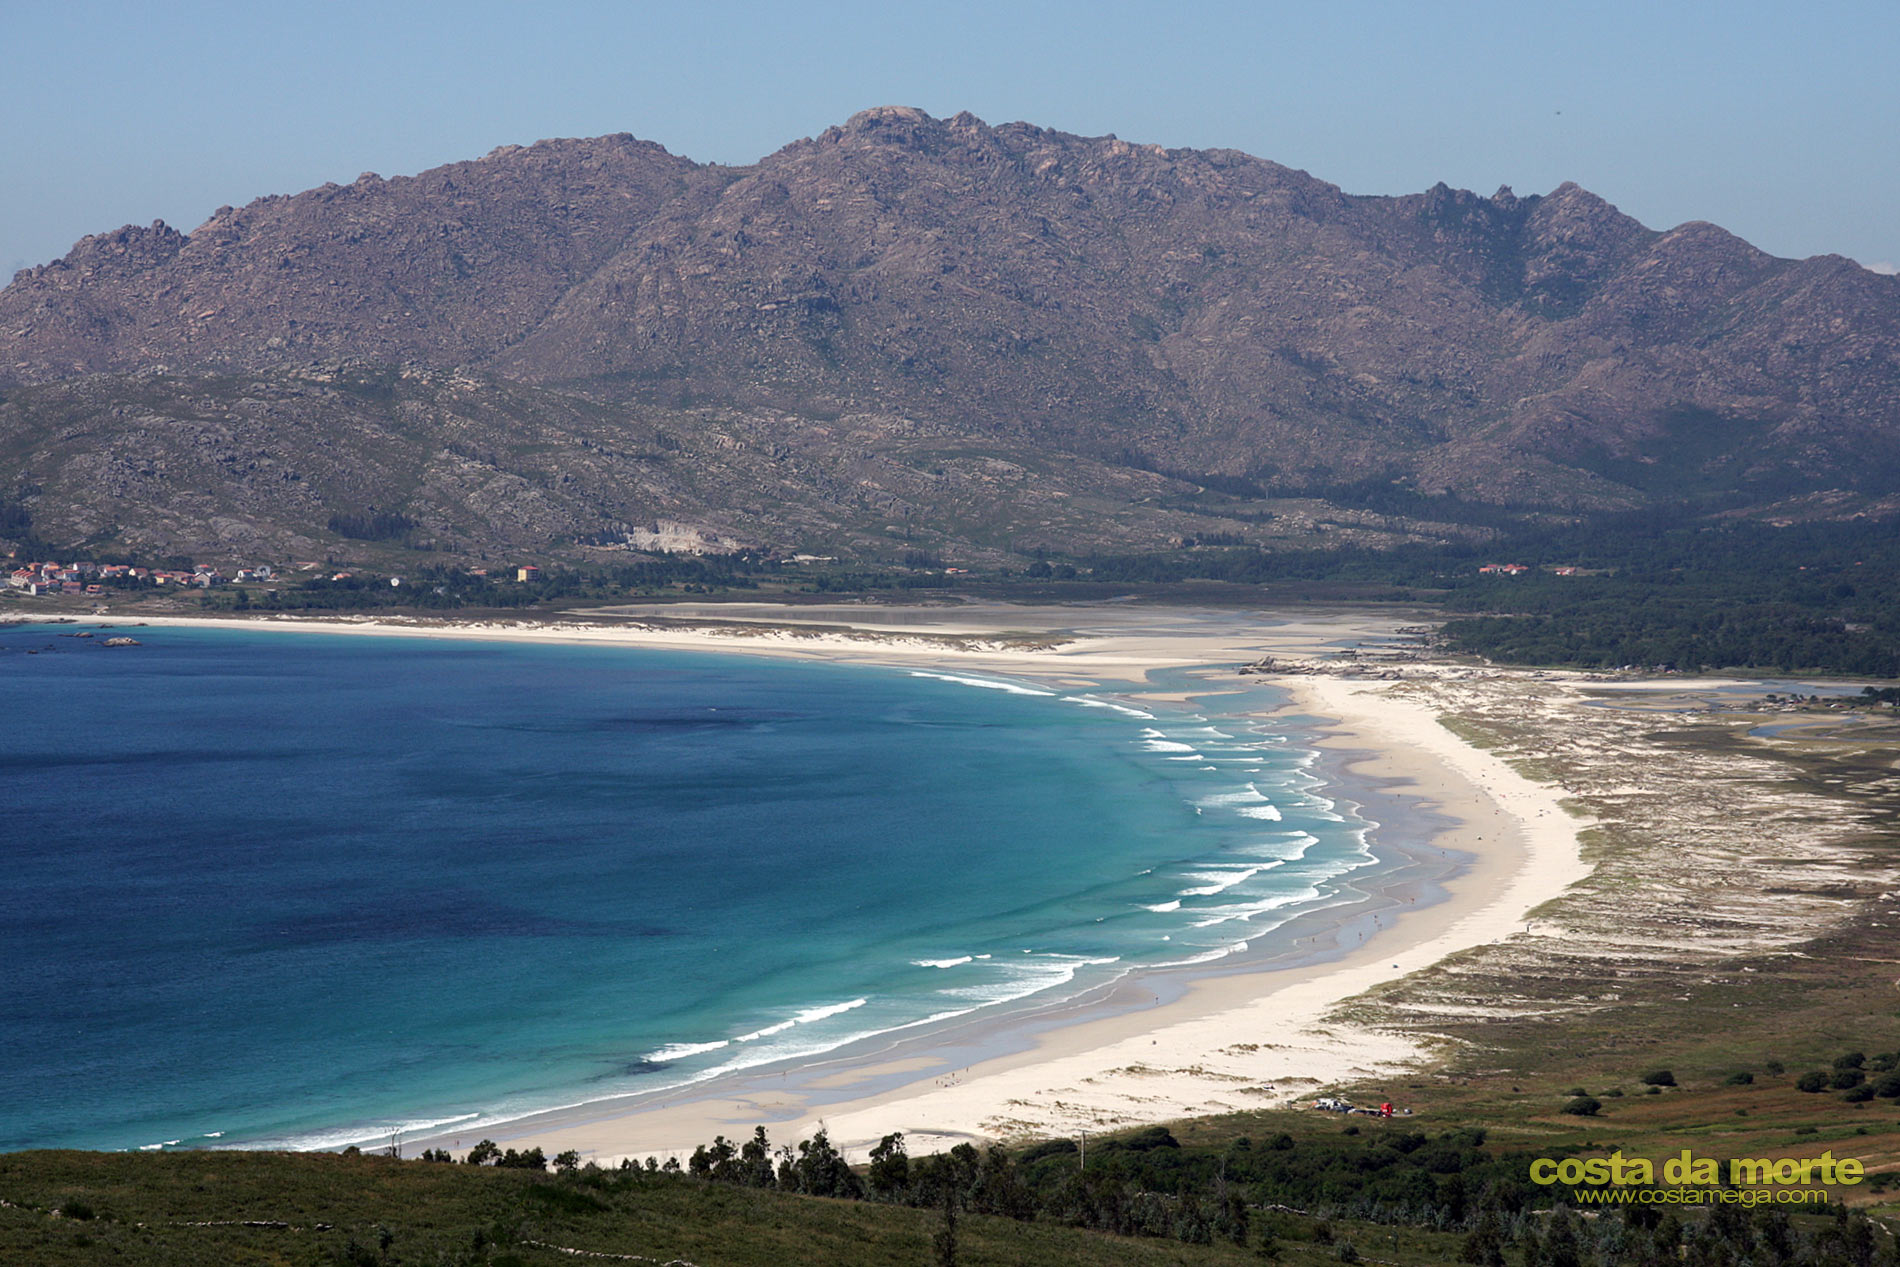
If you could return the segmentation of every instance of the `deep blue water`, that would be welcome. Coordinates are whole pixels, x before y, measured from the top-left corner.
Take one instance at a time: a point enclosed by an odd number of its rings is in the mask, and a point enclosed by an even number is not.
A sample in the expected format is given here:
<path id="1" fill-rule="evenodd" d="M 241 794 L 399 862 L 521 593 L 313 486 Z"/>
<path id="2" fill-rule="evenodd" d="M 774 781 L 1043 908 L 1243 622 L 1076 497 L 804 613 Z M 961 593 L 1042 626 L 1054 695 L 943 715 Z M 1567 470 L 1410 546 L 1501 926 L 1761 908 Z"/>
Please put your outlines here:
<path id="1" fill-rule="evenodd" d="M 1361 823 L 1337 812 L 1307 770 L 1311 752 L 1227 721 L 992 677 L 621 649 L 128 627 L 142 646 L 111 650 L 62 626 L 0 628 L 0 1092 L 0 1150 L 48 1146 L 128 1148 L 246 1141 L 331 1146 L 438 1123 L 465 1124 L 706 1077 L 716 1071 L 818 1052 L 865 1035 L 1036 995 L 1053 998 L 1136 966 L 1218 956 L 1270 929 L 1368 861 Z"/>

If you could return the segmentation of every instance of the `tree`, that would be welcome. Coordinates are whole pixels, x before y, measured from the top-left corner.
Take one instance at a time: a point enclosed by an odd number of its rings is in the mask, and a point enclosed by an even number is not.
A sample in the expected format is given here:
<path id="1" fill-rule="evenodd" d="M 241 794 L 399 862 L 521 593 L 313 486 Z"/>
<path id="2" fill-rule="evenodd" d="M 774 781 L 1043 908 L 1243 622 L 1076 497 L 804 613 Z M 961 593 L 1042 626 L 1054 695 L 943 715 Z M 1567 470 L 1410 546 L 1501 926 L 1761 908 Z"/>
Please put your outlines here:
<path id="1" fill-rule="evenodd" d="M 488 1139 L 484 1139 L 471 1149 L 466 1159 L 467 1164 L 474 1165 L 485 1165 L 498 1160 L 501 1156 L 501 1151 L 494 1141 Z"/>
<path id="2" fill-rule="evenodd" d="M 718 1135 L 715 1139 L 711 1154 L 711 1165 L 710 1178 L 719 1182 L 736 1183 L 740 1181 L 740 1166 L 737 1159 L 739 1152 L 738 1147 L 722 1135 Z"/>
<path id="3" fill-rule="evenodd" d="M 1259 1222 L 1260 1229 L 1255 1249 L 1256 1256 L 1270 1261 L 1279 1259 L 1283 1251 L 1276 1234 L 1274 1223 L 1269 1219 L 1262 1218 Z"/>
<path id="4" fill-rule="evenodd" d="M 722 1135 L 718 1135 L 710 1149 L 702 1144 L 696 1147 L 688 1163 L 689 1172 L 696 1178 L 726 1182 L 739 1182 L 739 1166 L 734 1162 L 739 1150 Z"/>
<path id="5" fill-rule="evenodd" d="M 495 1163 L 498 1167 L 505 1168 L 545 1171 L 547 1164 L 544 1152 L 537 1146 L 518 1153 L 516 1149 L 508 1149 Z"/>
<path id="6" fill-rule="evenodd" d="M 1582 1258 L 1578 1218 L 1566 1207 L 1560 1205 L 1547 1224 L 1540 1245 L 1526 1251 L 1526 1264 L 1536 1263 L 1543 1267 L 1581 1267 Z"/>
<path id="7" fill-rule="evenodd" d="M 862 1185 L 830 1141 L 827 1132 L 822 1129 L 811 1140 L 799 1142 L 797 1159 L 792 1168 L 797 1191 L 810 1195 L 852 1198 L 862 1195 Z"/>
<path id="8" fill-rule="evenodd" d="M 909 1185 L 909 1162 L 902 1132 L 886 1134 L 869 1153 L 868 1185 L 872 1194 L 881 1199 L 900 1200 Z"/>
<path id="9" fill-rule="evenodd" d="M 770 1147 L 764 1126 L 756 1126 L 754 1136 L 740 1148 L 740 1180 L 747 1186 L 758 1188 L 768 1188 L 774 1186 L 774 1171 Z"/>
<path id="10" fill-rule="evenodd" d="M 972 1206 L 979 1212 L 1026 1220 L 1034 1217 L 1035 1207 L 1033 1197 L 1025 1187 L 1010 1155 L 998 1145 L 992 1144 L 983 1155 L 971 1191 Z"/>
<path id="11" fill-rule="evenodd" d="M 957 1255 L 957 1194 L 951 1186 L 945 1184 L 942 1189 L 942 1223 L 933 1237 L 934 1260 L 937 1267 L 955 1267 Z"/>
<path id="12" fill-rule="evenodd" d="M 1463 1242 L 1460 1253 L 1460 1261 L 1482 1267 L 1504 1267 L 1504 1231 L 1502 1223 L 1495 1209 L 1487 1207 Z"/>

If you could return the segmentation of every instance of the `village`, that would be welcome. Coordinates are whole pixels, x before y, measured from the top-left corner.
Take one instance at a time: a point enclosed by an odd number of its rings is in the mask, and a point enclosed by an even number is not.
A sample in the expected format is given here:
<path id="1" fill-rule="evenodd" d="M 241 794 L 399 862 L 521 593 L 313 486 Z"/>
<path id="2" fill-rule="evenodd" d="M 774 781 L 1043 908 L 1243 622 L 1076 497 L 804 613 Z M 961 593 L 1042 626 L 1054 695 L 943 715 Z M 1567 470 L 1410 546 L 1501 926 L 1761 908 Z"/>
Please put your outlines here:
<path id="1" fill-rule="evenodd" d="M 1535 570 L 1528 565 L 1517 563 L 1487 563 L 1477 568 L 1477 572 L 1482 575 L 1520 576 Z M 1600 571 L 1568 565 L 1552 565 L 1541 569 L 1559 576 L 1593 575 Z"/>
<path id="2" fill-rule="evenodd" d="M 398 589 L 406 583 L 402 576 L 371 576 L 350 570 L 333 570 L 334 565 L 310 561 L 295 562 L 287 570 L 268 564 L 224 569 L 206 564 L 167 568 L 79 561 L 64 561 L 16 562 L 6 573 L 5 587 L 16 594 L 28 596 L 104 597 L 112 590 L 162 588 L 208 590 L 223 586 L 269 584 L 291 580 L 332 582 L 371 581 Z M 525 564 L 498 572 L 485 568 L 468 568 L 467 575 L 479 581 L 513 580 L 524 585 L 540 582 L 543 572 L 537 565 Z"/>
<path id="3" fill-rule="evenodd" d="M 268 582 L 278 575 L 271 565 L 237 569 L 228 577 L 210 565 L 197 565 L 190 569 L 163 569 L 79 561 L 70 563 L 31 562 L 18 565 L 9 572 L 6 583 L 9 588 L 34 596 L 47 595 L 103 596 L 108 588 L 142 587 L 147 585 L 207 589 L 222 584 Z"/>

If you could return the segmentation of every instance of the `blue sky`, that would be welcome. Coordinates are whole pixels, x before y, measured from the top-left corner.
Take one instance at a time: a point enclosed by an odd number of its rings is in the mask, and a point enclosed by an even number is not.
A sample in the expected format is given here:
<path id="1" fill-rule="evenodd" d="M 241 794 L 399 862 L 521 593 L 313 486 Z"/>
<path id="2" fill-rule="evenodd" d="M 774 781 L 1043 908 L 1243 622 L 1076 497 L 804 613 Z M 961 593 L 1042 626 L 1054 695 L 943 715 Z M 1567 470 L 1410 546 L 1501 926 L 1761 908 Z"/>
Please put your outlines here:
<path id="1" fill-rule="evenodd" d="M 1412 193 L 1440 180 L 1486 193 L 1505 183 L 1525 195 L 1574 179 L 1653 227 L 1711 219 L 1778 255 L 1845 254 L 1867 263 L 1900 261 L 1900 0 L 1537 3 L 1311 0 L 1300 3 L 765 3 L 749 0 L 696 3 L 271 3 L 0 0 L 0 269 L 48 261 L 84 234 L 160 218 L 189 231 L 218 206 L 374 172 L 394 176 L 544 137 L 628 131 L 698 160 L 743 164 L 874 104 L 904 104 L 1173 146 L 1232 147 L 1307 170 L 1354 193 Z"/>

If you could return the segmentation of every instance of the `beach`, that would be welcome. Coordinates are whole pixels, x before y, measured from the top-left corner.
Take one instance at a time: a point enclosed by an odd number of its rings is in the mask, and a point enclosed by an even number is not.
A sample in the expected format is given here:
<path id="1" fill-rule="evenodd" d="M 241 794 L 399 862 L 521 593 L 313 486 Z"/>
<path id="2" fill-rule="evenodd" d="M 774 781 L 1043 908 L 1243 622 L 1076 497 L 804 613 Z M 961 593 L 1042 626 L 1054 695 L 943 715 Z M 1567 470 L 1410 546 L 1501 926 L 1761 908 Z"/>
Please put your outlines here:
<path id="1" fill-rule="evenodd" d="M 1287 679 L 1297 711 L 1332 720 L 1325 743 L 1347 755 L 1355 772 L 1387 782 L 1391 793 L 1452 820 L 1433 845 L 1469 858 L 1443 885 L 1442 900 L 1374 915 L 1368 928 L 1339 924 L 1307 935 L 1307 957 L 1289 967 L 1195 979 L 1180 997 L 1156 1006 L 1125 1006 L 1141 982 L 1124 983 L 1115 995 L 1065 1007 L 1064 1022 L 1040 1033 L 1028 1049 L 981 1061 L 945 1076 L 863 1094 L 856 1092 L 926 1060 L 907 1048 L 831 1061 L 799 1091 L 777 1090 L 769 1078 L 740 1078 L 712 1093 L 621 1112 L 597 1105 L 508 1125 L 506 1137 L 615 1164 L 621 1157 L 680 1156 L 716 1135 L 741 1136 L 763 1123 L 780 1141 L 805 1138 L 822 1128 L 847 1155 L 860 1159 L 885 1133 L 904 1132 L 913 1151 L 928 1152 L 966 1141 L 1067 1136 L 1172 1119 L 1294 1103 L 1331 1084 L 1399 1077 L 1432 1055 L 1413 1038 L 1342 1022 L 1332 1015 L 1342 1002 L 1466 949 L 1506 940 L 1525 929 L 1527 914 L 1585 876 L 1576 833 L 1588 824 L 1567 814 L 1556 792 L 1530 781 L 1496 756 L 1461 742 L 1424 706 L 1388 694 L 1381 682 L 1312 677 Z M 1010 671 L 1033 677 L 1041 666 L 1011 659 Z M 1182 648 L 1153 644 L 1141 650 L 1158 658 Z M 1115 648 L 1118 669 L 1129 649 Z"/>
<path id="2" fill-rule="evenodd" d="M 774 1092 L 768 1079 L 747 1079 L 715 1095 L 618 1114 L 596 1106 L 509 1125 L 507 1137 L 614 1163 L 624 1156 L 677 1156 L 720 1133 L 735 1138 L 764 1123 L 778 1140 L 805 1139 L 822 1127 L 846 1154 L 860 1157 L 886 1133 L 903 1131 L 913 1151 L 927 1152 L 965 1141 L 1075 1135 L 1152 1122 L 1294 1103 L 1333 1083 L 1400 1076 L 1431 1053 L 1413 1040 L 1331 1019 L 1340 1002 L 1465 949 L 1507 939 L 1524 928 L 1526 914 L 1584 875 L 1575 840 L 1579 826 L 1547 792 L 1490 755 L 1461 744 L 1428 713 L 1354 682 L 1315 678 L 1295 692 L 1303 711 L 1339 719 L 1328 742 L 1367 754 L 1354 763 L 1458 822 L 1438 843 L 1472 859 L 1448 884 L 1445 900 L 1381 918 L 1371 933 L 1320 932 L 1327 961 L 1195 981 L 1177 1001 L 1090 1020 L 1087 1006 L 1022 1052 L 987 1060 L 949 1076 L 858 1097 L 851 1089 L 896 1072 L 902 1054 L 866 1061 L 829 1061 L 816 1095 Z"/>
<path id="3" fill-rule="evenodd" d="M 1402 876 L 1345 918 L 1318 913 L 1295 922 L 1272 961 L 1138 976 L 1061 1004 L 957 1023 L 826 1054 L 798 1067 L 749 1070 L 656 1097 L 597 1102 L 502 1123 L 482 1132 L 504 1144 L 533 1144 L 613 1164 L 623 1157 L 682 1156 L 717 1135 L 747 1135 L 759 1124 L 784 1143 L 824 1130 L 849 1156 L 860 1157 L 885 1134 L 903 1132 L 917 1153 L 963 1141 L 1062 1135 L 1294 1102 L 1332 1084 L 1399 1078 L 1433 1054 L 1419 1035 L 1347 1022 L 1338 1014 L 1344 1002 L 1465 951 L 1526 933 L 1527 914 L 1585 876 L 1576 833 L 1587 824 L 1565 811 L 1557 789 L 1532 782 L 1496 755 L 1460 740 L 1428 705 L 1379 676 L 1267 675 L 1291 697 L 1286 711 L 1321 719 L 1329 757 L 1378 792 L 1386 830 L 1430 820 L 1412 880 Z M 1107 688 L 1126 701 L 1180 702 L 1186 694 L 1152 687 L 1150 671 L 1184 669 L 1213 696 L 1242 685 L 1232 666 L 1272 657 L 1334 656 L 1350 648 L 1390 646 L 1409 614 L 1351 612 L 1214 614 L 1123 606 L 786 609 L 723 603 L 686 609 L 622 609 L 618 623 L 572 620 L 474 623 L 370 620 L 248 620 L 245 627 L 381 636 L 551 641 L 826 659 L 1005 675 L 1067 689 Z M 474 1140 L 448 1136 L 404 1140 L 405 1148 L 470 1146 Z M 133 624 L 229 625 L 228 621 L 146 618 Z"/>

